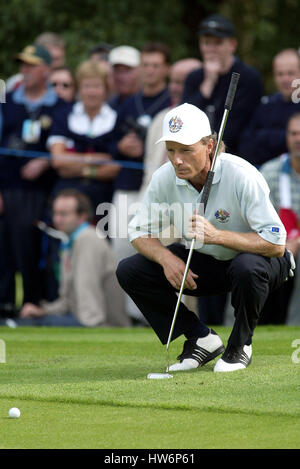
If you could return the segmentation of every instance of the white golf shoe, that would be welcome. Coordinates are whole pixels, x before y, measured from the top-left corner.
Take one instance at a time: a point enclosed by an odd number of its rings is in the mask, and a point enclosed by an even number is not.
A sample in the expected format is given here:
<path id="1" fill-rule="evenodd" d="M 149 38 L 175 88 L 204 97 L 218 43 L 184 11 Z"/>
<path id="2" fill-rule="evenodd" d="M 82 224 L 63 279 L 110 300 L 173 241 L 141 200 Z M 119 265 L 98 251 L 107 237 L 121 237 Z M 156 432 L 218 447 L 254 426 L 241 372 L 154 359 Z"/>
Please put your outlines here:
<path id="1" fill-rule="evenodd" d="M 227 372 L 239 370 L 244 369 L 251 363 L 252 351 L 252 345 L 246 345 L 238 347 L 231 346 L 227 346 L 226 350 L 220 359 L 216 363 L 214 368 L 214 372 Z"/>
<path id="2" fill-rule="evenodd" d="M 197 368 L 202 366 L 208 362 L 212 360 L 223 352 L 225 348 L 219 336 L 212 330 L 206 337 L 195 339 L 190 339 L 185 341 L 183 351 L 177 358 L 177 359 L 181 361 L 170 366 L 168 370 L 173 372 L 178 371 L 185 371 Z"/>

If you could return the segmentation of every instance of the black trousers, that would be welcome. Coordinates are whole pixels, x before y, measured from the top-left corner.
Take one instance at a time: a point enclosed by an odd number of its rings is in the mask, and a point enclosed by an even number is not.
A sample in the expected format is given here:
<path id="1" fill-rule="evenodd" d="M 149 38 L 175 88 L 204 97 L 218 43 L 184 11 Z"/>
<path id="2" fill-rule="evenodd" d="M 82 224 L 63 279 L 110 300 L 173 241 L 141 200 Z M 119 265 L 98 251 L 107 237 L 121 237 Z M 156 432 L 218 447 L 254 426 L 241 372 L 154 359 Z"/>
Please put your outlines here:
<path id="1" fill-rule="evenodd" d="M 231 291 L 232 295 L 232 303 L 235 313 L 235 322 L 228 341 L 229 345 L 239 345 L 250 344 L 261 311 L 270 292 L 281 286 L 288 276 L 290 264 L 286 250 L 284 256 L 280 258 L 271 258 L 249 253 L 240 253 L 234 259 L 227 261 L 220 261 L 210 256 L 194 251 L 192 257 L 190 266 L 191 270 L 199 276 L 196 280 L 197 290 L 184 290 L 184 295 L 201 296 L 216 295 Z M 165 277 L 162 267 L 158 264 L 146 258 L 139 253 L 121 261 L 118 266 L 116 274 L 121 286 L 137 305 L 163 344 L 167 341 L 177 301 L 176 291 Z M 172 339 L 191 331 L 199 325 L 200 319 L 181 302 L 174 329 Z M 186 262 L 189 250 L 178 243 L 169 246 L 170 251 Z"/>

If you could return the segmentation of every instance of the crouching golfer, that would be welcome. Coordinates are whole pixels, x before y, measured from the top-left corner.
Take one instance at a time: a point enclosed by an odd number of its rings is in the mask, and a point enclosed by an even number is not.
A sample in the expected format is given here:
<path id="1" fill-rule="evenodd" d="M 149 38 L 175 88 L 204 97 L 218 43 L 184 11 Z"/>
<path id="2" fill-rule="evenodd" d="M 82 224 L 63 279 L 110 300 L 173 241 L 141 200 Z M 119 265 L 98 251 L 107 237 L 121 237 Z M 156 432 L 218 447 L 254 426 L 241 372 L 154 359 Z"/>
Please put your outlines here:
<path id="1" fill-rule="evenodd" d="M 148 321 L 163 344 L 167 342 L 172 320 L 189 250 L 186 243 L 196 236 L 196 243 L 185 285 L 184 295 L 202 296 L 219 294 L 230 291 L 235 315 L 235 321 L 226 349 L 218 335 L 207 327 L 199 318 L 182 303 L 179 308 L 172 339 L 183 334 L 186 338 L 179 362 L 170 366 L 169 371 L 188 370 L 199 367 L 222 354 L 214 367 L 215 372 L 225 372 L 246 368 L 251 362 L 253 333 L 263 306 L 270 292 L 277 288 L 293 273 L 294 261 L 289 251 L 285 250 L 286 231 L 269 199 L 269 189 L 264 179 L 257 169 L 241 158 L 222 152 L 217 157 L 213 182 L 204 217 L 194 211 L 201 198 L 201 194 L 211 163 L 217 139 L 211 130 L 207 116 L 195 106 L 184 104 L 172 109 L 166 114 L 163 125 L 163 137 L 157 142 L 165 142 L 169 161 L 155 172 L 143 200 L 143 206 L 129 224 L 129 237 L 138 254 L 123 260 L 118 264 L 117 275 L 120 284 L 131 297 Z M 182 234 L 184 244 L 175 243 L 165 248 L 158 238 L 158 233 L 165 229 L 170 220 L 180 232 L 183 226 L 176 226 L 187 217 L 168 216 L 173 205 L 180 206 L 183 213 L 189 211 L 188 223 Z M 155 208 L 159 203 L 162 210 Z"/>

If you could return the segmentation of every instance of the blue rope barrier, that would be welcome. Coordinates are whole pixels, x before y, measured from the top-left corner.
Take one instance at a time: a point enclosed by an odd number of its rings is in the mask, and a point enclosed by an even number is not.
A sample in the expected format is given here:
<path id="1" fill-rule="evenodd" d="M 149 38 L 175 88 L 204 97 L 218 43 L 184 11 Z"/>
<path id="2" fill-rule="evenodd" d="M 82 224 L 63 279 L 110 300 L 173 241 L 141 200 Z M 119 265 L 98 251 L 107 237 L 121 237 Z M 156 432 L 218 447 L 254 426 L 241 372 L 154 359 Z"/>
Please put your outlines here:
<path id="1" fill-rule="evenodd" d="M 15 149 L 0 147 L 0 155 L 7 156 L 7 155 L 15 157 L 36 158 L 45 158 L 50 159 L 53 157 L 50 153 L 38 151 L 32 151 Z M 137 162 L 114 160 L 109 160 L 105 161 L 92 161 L 87 164 L 99 165 L 104 164 L 117 164 L 124 168 L 140 170 L 144 169 L 144 164 Z M 67 160 L 72 158 L 72 154 L 70 151 L 70 157 L 66 155 L 60 156 L 67 161 Z M 81 157 L 73 156 L 73 161 L 77 160 L 79 162 Z"/>

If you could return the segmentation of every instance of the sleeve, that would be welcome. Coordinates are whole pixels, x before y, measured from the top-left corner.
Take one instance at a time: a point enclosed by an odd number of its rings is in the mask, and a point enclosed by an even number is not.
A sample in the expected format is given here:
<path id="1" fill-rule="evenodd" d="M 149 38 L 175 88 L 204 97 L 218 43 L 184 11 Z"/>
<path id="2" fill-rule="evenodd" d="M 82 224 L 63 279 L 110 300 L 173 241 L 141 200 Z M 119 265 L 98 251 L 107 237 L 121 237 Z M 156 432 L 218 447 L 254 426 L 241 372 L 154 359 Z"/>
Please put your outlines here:
<path id="1" fill-rule="evenodd" d="M 46 301 L 40 301 L 40 305 L 46 312 L 46 314 L 53 315 L 63 315 L 71 312 L 70 307 L 70 303 L 68 295 L 68 287 L 67 276 L 64 268 L 65 260 L 64 255 L 63 255 L 60 262 L 60 273 L 61 281 L 60 281 L 58 297 L 56 300 L 50 302 Z"/>
<path id="2" fill-rule="evenodd" d="M 46 144 L 46 145 L 49 150 L 51 146 L 56 143 L 64 143 L 67 147 L 67 144 L 70 138 L 69 134 L 68 123 L 68 116 L 71 110 L 72 109 L 65 105 L 61 105 L 53 112 L 52 119 L 52 124 L 50 129 L 48 138 Z"/>
<path id="3" fill-rule="evenodd" d="M 246 176 L 236 178 L 238 179 L 237 185 L 240 186 L 237 190 L 241 192 L 240 204 L 242 215 L 254 232 L 255 232 L 265 240 L 271 243 L 279 245 L 285 245 L 286 241 L 286 230 L 270 200 L 268 186 L 262 175 L 257 171 L 252 171 Z"/>
<path id="4" fill-rule="evenodd" d="M 261 113 L 263 105 L 259 105 L 253 115 L 251 119 L 247 124 L 241 134 L 238 151 L 241 156 L 242 157 L 254 165 L 260 159 L 258 155 L 261 151 L 261 148 L 258 143 L 259 139 L 258 137 L 259 133 L 259 128 L 261 127 L 260 120 Z"/>
<path id="5" fill-rule="evenodd" d="M 239 154 L 248 161 L 256 165 L 262 165 L 262 164 L 286 151 L 286 134 L 284 124 L 282 128 L 275 128 L 274 124 L 270 118 L 277 108 L 269 106 L 266 104 L 261 103 L 255 112 L 249 124 L 242 133 L 239 145 Z"/>
<path id="6" fill-rule="evenodd" d="M 128 96 L 122 103 L 119 108 L 115 126 L 114 129 L 114 137 L 117 142 L 118 142 L 127 134 L 129 130 L 127 127 L 126 122 L 128 118 L 132 117 L 133 113 L 134 104 L 134 100 L 132 96 Z"/>
<path id="7" fill-rule="evenodd" d="M 81 322 L 86 325 L 96 325 L 105 322 L 106 314 L 105 294 L 102 283 L 106 272 L 107 256 L 108 256 L 107 241 L 105 240 L 86 238 L 84 236 L 77 238 L 73 253 L 73 286 L 77 313 Z"/>
<path id="8" fill-rule="evenodd" d="M 187 103 L 192 104 L 202 109 L 206 108 L 206 107 L 209 102 L 201 93 L 199 87 L 203 79 L 203 70 L 197 70 L 190 73 L 187 77 L 185 81 L 181 102 L 182 103 Z"/>
<path id="9" fill-rule="evenodd" d="M 238 84 L 236 94 L 230 115 L 230 124 L 225 128 L 223 140 L 228 147 L 231 153 L 237 153 L 242 133 L 251 120 L 253 115 L 260 103 L 263 92 L 263 85 L 259 74 L 256 70 L 249 67 L 247 67 L 241 71 L 241 77 Z"/>
<path id="10" fill-rule="evenodd" d="M 69 303 L 66 297 L 60 297 L 58 298 L 52 302 L 47 302 L 41 301 L 40 305 L 45 311 L 47 315 L 58 315 L 60 316 L 68 313 L 69 311 Z"/>
<path id="11" fill-rule="evenodd" d="M 144 194 L 145 191 L 149 184 L 151 180 L 152 175 L 167 159 L 167 153 L 165 145 L 156 145 L 156 141 L 161 137 L 162 129 L 163 119 L 169 109 L 168 107 L 167 109 L 162 111 L 157 115 L 155 116 L 148 129 L 145 142 L 144 172 L 143 178 L 142 185 L 140 189 L 140 194 Z"/>
<path id="12" fill-rule="evenodd" d="M 270 199 L 278 214 L 279 209 L 279 205 L 278 192 L 279 186 L 278 182 L 279 178 L 279 171 L 274 168 L 274 163 L 275 163 L 272 159 L 272 161 L 266 163 L 261 166 L 259 170 L 268 185 L 270 192 Z"/>

